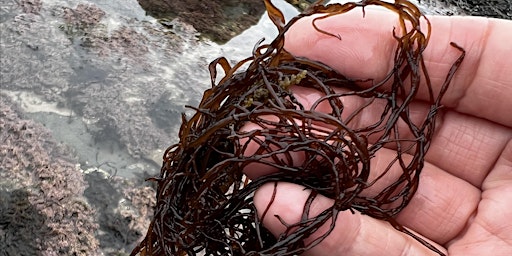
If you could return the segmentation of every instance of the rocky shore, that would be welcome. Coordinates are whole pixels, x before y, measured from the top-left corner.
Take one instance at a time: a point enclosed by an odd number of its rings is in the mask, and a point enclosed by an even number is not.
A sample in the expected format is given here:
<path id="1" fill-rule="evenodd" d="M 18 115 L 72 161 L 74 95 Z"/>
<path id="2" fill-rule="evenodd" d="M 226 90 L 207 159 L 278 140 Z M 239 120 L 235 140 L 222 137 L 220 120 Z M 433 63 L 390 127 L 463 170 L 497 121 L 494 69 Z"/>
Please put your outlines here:
<path id="1" fill-rule="evenodd" d="M 127 255 L 145 233 L 155 204 L 155 187 L 144 179 L 158 174 L 163 151 L 175 142 L 184 105 L 196 105 L 202 92 L 209 86 L 207 64 L 219 55 L 245 56 L 260 36 L 252 32 L 243 39 L 230 39 L 251 26 L 261 21 L 264 8 L 261 0 L 226 1 L 118 0 L 21 0 L 2 3 L 0 10 L 0 207 L 0 256 L 9 255 Z M 512 19 L 512 0 L 440 0 L 421 2 L 426 9 L 440 9 L 444 15 L 463 14 Z M 302 8 L 308 0 L 285 0 Z M 242 53 L 237 45 L 243 45 L 246 51 Z"/>

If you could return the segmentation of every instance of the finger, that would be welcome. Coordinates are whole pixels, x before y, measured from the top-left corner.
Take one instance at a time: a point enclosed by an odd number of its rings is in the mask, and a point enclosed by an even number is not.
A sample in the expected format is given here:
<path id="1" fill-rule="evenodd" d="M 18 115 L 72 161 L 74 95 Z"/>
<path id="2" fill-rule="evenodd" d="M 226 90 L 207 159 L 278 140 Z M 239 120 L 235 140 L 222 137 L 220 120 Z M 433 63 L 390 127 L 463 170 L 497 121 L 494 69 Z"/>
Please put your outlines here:
<path id="1" fill-rule="evenodd" d="M 397 231 L 388 223 L 357 213 L 353 214 L 349 211 L 338 212 L 338 214 L 334 229 L 331 234 L 320 243 L 308 251 L 305 255 L 380 255 L 384 254 L 389 255 L 437 255 L 407 235 Z M 277 237 L 287 229 L 281 221 L 291 224 L 300 221 L 305 204 L 310 192 L 299 185 L 282 182 L 277 185 L 275 197 L 267 212 L 266 216 L 263 220 L 263 224 Z M 274 184 L 265 184 L 255 193 L 254 200 L 260 219 L 272 197 L 274 189 Z M 331 199 L 318 195 L 311 205 L 310 216 L 315 216 L 334 204 Z M 308 244 L 328 230 L 330 224 L 326 223 L 304 242 Z M 281 220 L 275 217 L 276 214 Z"/>
<path id="2" fill-rule="evenodd" d="M 419 188 L 407 207 L 400 212 L 397 217 L 400 223 L 410 227 L 430 239 L 442 244 L 454 238 L 465 226 L 468 220 L 476 208 L 480 199 L 480 190 L 463 179 L 458 178 L 431 164 L 425 163 L 421 174 Z M 374 182 L 372 186 L 362 191 L 361 196 L 371 197 L 376 195 L 396 180 L 398 176 L 403 174 L 402 168 L 397 161 L 389 167 L 390 163 L 397 157 L 395 150 L 384 148 L 377 152 L 370 162 L 370 174 L 368 182 Z M 246 171 L 251 179 L 276 171 L 267 165 L 250 166 Z M 299 152 L 294 152 L 294 165 L 300 165 L 299 161 L 303 161 L 303 155 Z M 402 155 L 405 164 L 412 160 L 412 156 Z M 388 172 L 384 176 L 380 176 L 384 171 Z M 324 170 L 316 170 L 320 173 Z"/>
<path id="3" fill-rule="evenodd" d="M 456 177 L 426 162 L 421 174 L 418 189 L 407 207 L 402 210 L 397 216 L 397 220 L 402 224 L 411 228 L 428 238 L 438 243 L 442 244 L 454 238 L 465 226 L 468 220 L 475 210 L 480 199 L 480 190 L 466 181 Z M 387 170 L 389 163 L 393 161 L 396 156 L 396 151 L 388 149 L 382 149 L 377 152 L 375 157 L 371 159 L 370 174 L 368 179 L 368 183 L 374 183 L 370 187 L 362 191 L 360 196 L 369 197 L 374 197 L 391 184 L 403 173 L 401 166 L 397 163 L 394 164 Z M 412 156 L 402 156 L 405 164 L 412 159 Z M 383 176 L 380 175 L 385 171 L 388 172 Z"/>
<path id="4" fill-rule="evenodd" d="M 503 126 L 483 119 L 449 110 L 445 112 L 440 112 L 440 117 L 436 124 L 436 132 L 433 137 L 430 148 L 426 156 L 426 160 L 444 170 L 456 176 L 469 182 L 475 186 L 481 187 L 482 183 L 503 150 L 507 142 L 512 139 L 512 128 Z M 351 128 L 367 127 L 380 120 L 386 102 L 382 100 L 376 100 L 364 109 L 347 125 Z M 304 88 L 294 88 L 294 93 L 296 97 L 306 108 L 310 108 L 321 96 L 312 89 Z M 410 115 L 412 122 L 418 125 L 424 120 L 429 110 L 429 104 L 421 102 L 412 102 L 409 107 Z M 345 106 L 343 118 L 363 104 L 366 99 L 355 97 L 342 100 Z M 401 120 L 398 124 L 400 139 L 410 139 L 414 138 L 409 127 Z M 381 133 L 376 133 L 368 138 L 369 143 L 374 143 L 378 140 Z M 328 114 L 331 110 L 327 104 L 315 110 Z M 384 145 L 388 148 L 394 149 L 396 144 L 392 143 Z"/>
<path id="5" fill-rule="evenodd" d="M 512 126 L 512 115 L 505 115 L 512 107 L 512 72 L 512 44 L 506 43 L 512 41 L 512 34 L 505 31 L 512 31 L 512 21 L 472 17 L 449 17 L 431 16 L 432 32 L 430 43 L 423 54 L 435 92 L 439 90 L 451 66 L 461 53 L 449 46 L 449 42 L 455 42 L 466 50 L 466 57 L 459 70 L 455 75 L 442 103 L 461 112 L 491 120 L 507 126 Z M 312 18 L 301 19 L 286 33 L 286 49 L 296 55 L 320 61 L 336 69 L 348 77 L 364 79 L 368 78 L 381 79 L 392 69 L 394 49 L 397 43 L 392 36 L 392 28 L 397 27 L 397 17 L 394 13 L 368 9 L 364 18 L 361 12 L 355 10 L 342 15 L 333 16 L 326 19 L 318 20 L 316 24 L 321 29 L 341 36 L 342 40 L 317 32 L 311 24 Z M 427 91 L 425 86 L 419 92 L 419 98 L 427 99 Z"/>
<path id="6" fill-rule="evenodd" d="M 425 237 L 438 243 L 443 244 L 457 236 L 464 228 L 469 219 L 475 211 L 480 200 L 481 190 L 464 180 L 444 171 L 436 166 L 426 162 L 423 168 L 420 176 L 418 189 L 409 203 L 396 217 L 399 223 L 412 229 Z M 389 169 L 386 169 L 391 162 L 396 158 L 396 151 L 384 148 L 378 151 L 375 157 L 371 159 L 369 182 L 376 181 L 373 185 L 361 192 L 361 196 L 370 197 L 374 197 L 395 181 L 403 174 L 402 167 L 397 163 L 393 164 Z M 413 157 L 409 155 L 403 155 L 403 161 L 407 164 Z M 387 173 L 379 179 L 383 171 L 387 171 Z"/>
<path id="7" fill-rule="evenodd" d="M 507 142 L 512 139 L 512 127 L 506 127 L 483 119 L 449 110 L 445 112 L 441 111 L 436 126 L 436 130 L 426 160 L 446 171 L 469 182 L 475 186 L 481 187 L 482 183 L 503 150 Z M 371 126 L 381 119 L 383 109 L 387 102 L 383 100 L 377 99 L 370 105 L 366 107 L 347 125 L 352 129 Z M 309 88 L 293 87 L 296 98 L 308 109 L 312 107 L 317 100 L 323 96 L 318 91 Z M 409 107 L 410 117 L 413 123 L 419 126 L 428 114 L 430 105 L 423 102 L 412 102 Z M 355 96 L 341 99 L 345 107 L 342 117 L 344 118 L 364 104 L 366 99 Z M 409 127 L 401 120 L 398 124 L 399 138 L 404 139 L 413 139 L 414 137 Z M 328 113 L 332 110 L 328 104 L 318 104 L 317 112 Z M 378 140 L 381 133 L 376 133 L 368 138 L 369 143 L 374 143 Z M 396 148 L 394 143 L 384 145 L 392 149 Z"/>
<path id="8" fill-rule="evenodd" d="M 292 151 L 288 150 L 282 145 L 277 145 L 272 143 L 269 138 L 261 135 L 244 136 L 239 141 L 242 146 L 244 156 L 252 156 L 257 155 L 261 158 L 256 162 L 250 163 L 244 167 L 244 172 L 250 179 L 254 179 L 279 171 L 278 167 L 274 166 L 275 163 L 291 167 L 297 167 L 302 165 L 305 160 L 305 153 L 302 151 Z M 243 133 L 250 134 L 251 132 L 276 128 L 268 124 L 261 122 L 262 123 L 248 122 L 239 131 Z M 279 117 L 270 115 L 261 116 L 261 118 L 268 121 L 279 122 Z"/>
<path id="9" fill-rule="evenodd" d="M 436 131 L 432 140 L 430 148 L 426 156 L 426 160 L 447 172 L 469 182 L 477 187 L 481 187 L 483 181 L 489 172 L 508 141 L 512 138 L 512 129 L 483 119 L 451 111 L 446 111 L 437 122 Z M 351 128 L 357 128 L 366 127 L 379 121 L 386 102 L 382 100 L 375 100 L 347 124 Z M 298 87 L 293 88 L 296 98 L 303 104 L 306 109 L 310 109 L 321 96 L 318 91 L 307 88 Z M 411 120 L 418 125 L 423 121 L 429 109 L 428 104 L 420 102 L 414 102 L 409 105 Z M 353 96 L 341 99 L 345 107 L 342 117 L 343 119 L 364 103 L 366 99 Z M 253 164 L 246 169 L 251 179 L 277 171 L 277 168 L 271 168 L 267 165 L 261 164 Z M 409 127 L 401 120 L 398 125 L 401 140 L 414 138 Z M 290 166 L 300 166 L 304 160 L 304 154 L 300 152 L 290 152 L 291 159 Z M 319 104 L 315 110 L 324 113 L 329 113 L 331 110 L 328 104 Z M 247 147 L 245 154 L 250 155 L 254 154 L 259 146 L 257 142 Z M 246 131 L 263 129 L 259 125 L 247 124 L 241 131 Z M 369 143 L 375 143 L 381 134 L 377 133 L 368 138 Z M 392 149 L 396 148 L 394 142 L 384 145 Z M 272 150 L 278 150 L 275 146 Z"/>
<path id="10" fill-rule="evenodd" d="M 373 132 L 367 136 L 367 134 L 362 134 L 370 143 L 374 143 L 382 141 L 383 132 L 390 114 L 385 112 L 387 101 L 383 99 L 368 99 L 357 96 L 344 96 L 339 99 L 343 105 L 343 110 L 340 118 L 347 127 L 354 129 L 359 129 L 365 127 L 379 126 L 371 130 L 381 130 L 378 132 Z M 293 151 L 288 151 L 281 153 L 275 151 L 281 151 L 289 145 L 286 142 L 273 144 L 271 138 L 257 135 L 250 138 L 246 136 L 240 140 L 240 144 L 243 145 L 245 156 L 259 155 L 263 159 L 258 163 L 251 163 L 244 170 L 251 179 L 278 171 L 278 168 L 272 166 L 272 163 L 280 162 L 285 163 L 289 166 L 297 167 L 304 163 L 305 152 Z M 292 88 L 295 97 L 304 107 L 307 110 L 327 114 L 332 112 L 331 105 L 323 98 L 324 94 L 317 90 L 311 88 L 299 87 Z M 416 139 L 412 132 L 409 123 L 399 119 L 397 125 L 399 133 L 395 136 L 394 131 L 385 139 L 390 141 L 383 145 L 390 148 L 396 148 L 396 142 L 393 142 L 393 138 L 399 138 L 402 149 L 410 147 L 413 152 Z M 430 110 L 430 105 L 423 103 L 417 102 L 410 105 L 408 109 L 409 117 L 416 127 L 421 127 L 427 116 Z M 272 122 L 279 122 L 280 117 L 267 115 L 259 117 L 267 121 L 261 124 L 250 122 L 239 130 L 243 133 L 247 133 L 275 128 L 267 123 Z M 335 128 L 326 123 L 312 121 L 312 127 L 317 128 L 312 130 L 305 128 L 308 132 L 319 134 L 327 135 Z M 301 127 L 301 120 L 296 119 L 292 121 Z M 291 133 L 287 133 L 280 136 L 301 136 Z M 262 156 L 272 154 L 274 158 Z"/>

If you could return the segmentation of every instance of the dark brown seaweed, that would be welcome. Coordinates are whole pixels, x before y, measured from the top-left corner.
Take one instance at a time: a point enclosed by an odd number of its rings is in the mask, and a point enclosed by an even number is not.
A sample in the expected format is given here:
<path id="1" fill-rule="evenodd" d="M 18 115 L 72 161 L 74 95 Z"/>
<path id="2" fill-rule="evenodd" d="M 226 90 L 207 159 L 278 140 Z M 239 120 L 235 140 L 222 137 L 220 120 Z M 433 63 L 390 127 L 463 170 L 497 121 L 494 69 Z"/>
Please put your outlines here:
<path id="1" fill-rule="evenodd" d="M 441 99 L 464 56 L 463 49 L 452 43 L 462 54 L 453 65 L 439 93 L 434 94 L 422 54 L 429 40 L 430 26 L 426 17 L 411 2 L 400 0 L 391 3 L 375 0 L 369 0 L 356 3 L 321 5 L 320 1 L 286 23 L 282 14 L 269 0 L 264 0 L 269 16 L 280 32 L 270 44 L 257 44 L 252 56 L 231 67 L 226 58 L 218 58 L 210 64 L 212 88 L 205 91 L 203 98 L 192 117 L 183 115 L 178 144 L 169 147 L 165 153 L 160 176 L 154 179 L 158 182 L 156 212 L 145 238 L 131 254 L 153 255 L 297 255 L 316 245 L 332 231 L 338 212 L 349 210 L 387 221 L 397 229 L 408 234 L 424 245 L 441 255 L 441 251 L 402 227 L 393 217 L 407 205 L 418 188 L 419 178 L 435 127 L 436 116 L 441 106 Z M 394 58 L 394 66 L 382 81 L 354 79 L 348 78 L 322 63 L 293 56 L 284 49 L 284 34 L 298 19 L 315 14 L 326 14 L 316 18 L 312 24 L 317 31 L 340 38 L 316 25 L 316 20 L 335 15 L 341 15 L 356 8 L 371 5 L 382 6 L 398 14 L 400 27 L 392 30 L 397 43 Z M 300 223 L 284 223 L 289 229 L 276 238 L 262 225 L 253 203 L 253 192 L 266 182 L 289 181 L 312 189 Z M 420 84 L 428 87 L 430 110 L 420 122 L 411 119 L 410 104 L 416 97 Z M 371 176 L 370 161 L 383 147 L 396 149 L 396 154 L 382 174 Z M 363 110 L 378 101 L 385 101 L 379 120 L 361 127 L 356 122 Z M 311 106 L 304 106 L 294 96 L 290 86 L 312 88 L 323 96 Z M 310 204 L 319 193 L 335 200 L 331 207 L 314 217 L 309 216 Z M 250 181 L 244 174 L 244 169 L 254 162 L 274 168 L 276 172 Z M 303 241 L 325 223 L 330 224 L 330 230 L 306 245 Z M 359 106 L 350 106 L 353 110 L 348 114 L 343 98 L 358 96 L 364 103 Z M 370 190 L 388 175 L 393 175 L 393 182 L 378 191 Z M 299 153 L 305 157 L 302 163 L 293 163 L 292 154 Z M 246 131 L 240 128 L 249 123 L 257 125 L 258 129 Z M 225 76 L 217 83 L 217 66 L 224 70 Z M 318 110 L 321 104 L 330 106 L 330 112 Z M 399 166 L 402 172 L 392 174 L 389 169 Z M 420 18 L 428 22 L 425 30 L 421 30 Z M 248 145 L 257 145 L 254 153 L 248 153 Z M 262 218 L 274 218 L 265 212 Z"/>

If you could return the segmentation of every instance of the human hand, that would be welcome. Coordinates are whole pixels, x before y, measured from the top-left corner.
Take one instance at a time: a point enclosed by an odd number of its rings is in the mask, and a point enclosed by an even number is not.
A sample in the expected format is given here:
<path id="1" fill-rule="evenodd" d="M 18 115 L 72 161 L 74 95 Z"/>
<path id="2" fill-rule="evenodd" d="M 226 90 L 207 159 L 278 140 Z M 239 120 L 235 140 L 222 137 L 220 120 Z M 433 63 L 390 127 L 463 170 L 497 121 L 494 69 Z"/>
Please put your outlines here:
<path id="1" fill-rule="evenodd" d="M 450 255 L 512 255 L 512 171 L 512 58 L 512 21 L 472 17 L 428 17 L 432 25 L 432 33 L 429 45 L 423 54 L 433 86 L 441 86 L 450 67 L 460 53 L 450 46 L 449 42 L 455 42 L 466 50 L 466 58 L 462 63 L 442 101 L 445 107 L 441 113 L 420 180 L 419 188 L 407 207 L 395 217 L 398 222 Z M 311 24 L 311 19 L 302 19 L 287 32 L 286 49 L 293 54 L 324 62 L 349 78 L 383 78 L 392 67 L 395 42 L 391 36 L 391 28 L 396 25 L 396 15 L 367 9 L 364 20 L 361 12 L 355 11 L 318 21 L 317 25 L 324 30 L 341 34 L 342 40 L 315 31 Z M 312 255 L 434 255 L 434 253 L 407 235 L 396 230 L 386 222 L 345 210 L 339 213 L 334 230 L 326 239 L 305 254 Z M 262 222 L 276 237 L 286 229 L 278 218 L 272 216 L 279 215 L 286 223 L 294 223 L 300 220 L 309 191 L 298 185 L 281 182 L 277 187 L 275 198 Z M 266 184 L 255 193 L 254 202 L 260 215 L 266 208 L 274 191 L 274 184 Z M 318 195 L 311 207 L 311 217 L 332 205 L 332 200 Z M 295 88 L 294 94 L 305 104 L 315 101 L 315 94 L 310 94 L 307 89 Z M 371 161 L 372 171 L 384 168 L 388 162 L 378 160 L 386 158 L 386 150 Z M 428 93 L 420 90 L 417 103 L 410 105 L 416 112 L 427 111 L 421 102 Z M 253 178 L 269 173 L 263 167 L 246 171 Z M 367 113 L 364 118 L 373 119 L 378 118 Z"/>

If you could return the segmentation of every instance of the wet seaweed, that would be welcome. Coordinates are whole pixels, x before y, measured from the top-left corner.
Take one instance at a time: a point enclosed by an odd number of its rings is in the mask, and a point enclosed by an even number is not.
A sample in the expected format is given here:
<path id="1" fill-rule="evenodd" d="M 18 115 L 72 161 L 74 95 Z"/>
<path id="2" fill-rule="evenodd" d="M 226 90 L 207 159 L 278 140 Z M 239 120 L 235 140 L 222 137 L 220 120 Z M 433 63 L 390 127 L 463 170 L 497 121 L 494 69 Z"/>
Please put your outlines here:
<path id="1" fill-rule="evenodd" d="M 264 0 L 268 14 L 280 33 L 268 44 L 259 43 L 254 47 L 252 55 L 232 67 L 224 56 L 215 60 L 209 66 L 212 87 L 205 91 L 199 106 L 191 108 L 196 112 L 190 118 L 183 114 L 179 136 L 180 142 L 166 149 L 160 175 L 154 179 L 158 184 L 155 214 L 144 240 L 133 250 L 132 255 L 294 255 L 308 250 L 322 241 L 334 228 L 338 212 L 349 210 L 387 221 L 397 229 L 413 237 L 419 242 L 441 255 L 441 251 L 401 226 L 393 217 L 408 204 L 418 187 L 420 175 L 433 134 L 442 99 L 454 74 L 464 58 L 464 50 L 454 43 L 450 45 L 462 53 L 454 63 L 439 91 L 435 94 L 422 55 L 429 41 L 430 25 L 427 18 L 411 2 L 398 0 L 393 3 L 375 0 L 368 0 L 356 3 L 322 5 L 320 1 L 286 23 L 283 14 L 268 0 Z M 399 27 L 392 29 L 397 45 L 394 54 L 394 65 L 385 78 L 380 81 L 348 78 L 323 63 L 292 55 L 284 49 L 284 35 L 293 24 L 303 17 L 319 14 L 311 23 L 316 30 L 330 36 L 341 38 L 317 25 L 318 20 L 362 8 L 372 5 L 384 7 L 398 14 Z M 266 215 L 266 210 L 259 219 L 253 201 L 253 192 L 263 184 L 278 181 L 294 182 L 311 189 L 301 220 L 296 223 L 283 223 L 288 229 L 276 238 L 261 223 L 264 218 L 280 217 Z M 428 89 L 430 109 L 420 121 L 411 116 L 410 103 L 416 99 L 420 84 Z M 396 155 L 382 173 L 370 169 L 370 161 L 382 148 L 395 149 Z M 319 193 L 334 199 L 333 205 L 316 216 L 308 215 L 311 203 Z M 293 92 L 293 87 L 306 87 L 321 95 L 311 106 L 306 106 L 297 100 Z M 358 122 L 364 110 L 380 102 L 385 102 L 378 120 L 361 126 Z M 251 180 L 244 173 L 252 166 L 262 166 L 274 170 L 271 174 Z M 329 225 L 329 229 L 308 244 L 303 241 L 323 225 Z M 346 99 L 359 98 L 361 104 L 345 106 Z M 219 66 L 225 72 L 224 78 L 216 79 Z M 292 158 L 298 154 L 304 159 L 298 162 Z M 247 130 L 248 123 L 257 128 Z"/>

